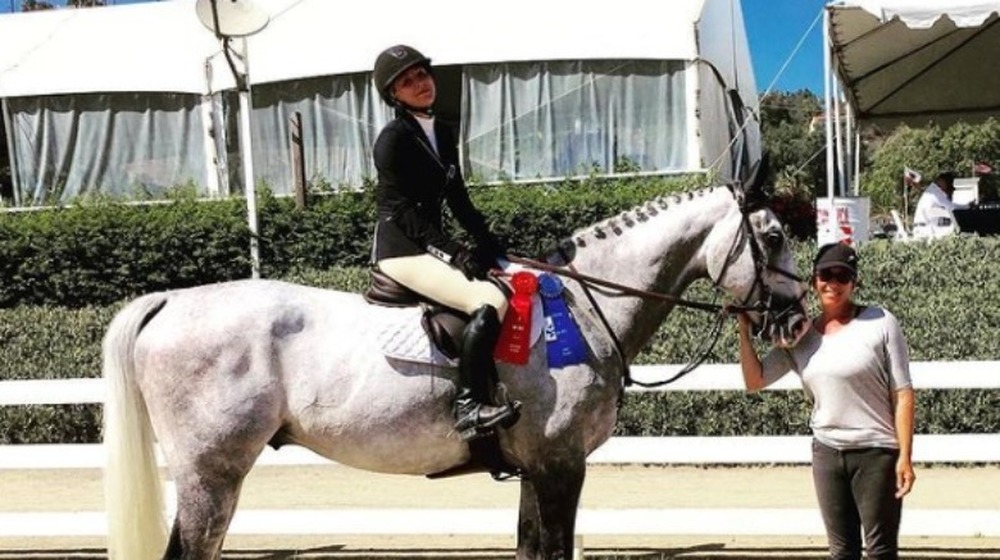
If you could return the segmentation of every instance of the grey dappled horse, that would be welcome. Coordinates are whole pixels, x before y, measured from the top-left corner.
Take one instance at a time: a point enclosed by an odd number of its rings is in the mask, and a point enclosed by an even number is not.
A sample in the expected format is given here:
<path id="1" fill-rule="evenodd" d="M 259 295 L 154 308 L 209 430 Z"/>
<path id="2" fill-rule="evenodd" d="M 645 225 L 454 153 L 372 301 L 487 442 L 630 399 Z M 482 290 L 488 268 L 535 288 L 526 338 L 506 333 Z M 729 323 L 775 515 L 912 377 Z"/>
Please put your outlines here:
<path id="1" fill-rule="evenodd" d="M 266 445 L 295 443 L 342 464 L 378 472 L 417 475 L 437 473 L 469 461 L 470 448 L 452 433 L 456 369 L 388 360 L 374 340 L 370 317 L 374 311 L 359 295 L 265 280 L 246 280 L 145 295 L 128 304 L 114 319 L 104 340 L 104 374 L 110 384 L 105 413 L 105 442 L 109 455 L 106 484 L 110 559 L 141 560 L 159 558 L 218 559 L 243 480 Z M 675 305 L 670 300 L 637 298 L 595 287 L 592 306 L 577 281 L 565 281 L 591 352 L 586 364 L 549 371 L 544 344 L 536 345 L 526 366 L 499 365 L 500 377 L 511 397 L 524 402 L 519 423 L 499 433 L 500 446 L 508 462 L 522 470 L 517 543 L 517 559 L 560 559 L 572 557 L 575 521 L 588 455 L 611 437 L 622 390 L 624 363 L 634 359 Z M 659 198 L 572 235 L 573 266 L 580 273 L 640 289 L 679 296 L 695 279 L 708 278 L 740 302 L 766 302 L 771 312 L 751 314 L 757 324 L 767 317 L 772 341 L 786 343 L 805 328 L 802 286 L 791 273 L 795 264 L 775 215 L 768 209 L 746 209 L 739 189 L 716 187 L 684 195 Z M 177 512 L 168 541 L 161 488 L 153 451 L 154 433 L 176 486 Z"/>

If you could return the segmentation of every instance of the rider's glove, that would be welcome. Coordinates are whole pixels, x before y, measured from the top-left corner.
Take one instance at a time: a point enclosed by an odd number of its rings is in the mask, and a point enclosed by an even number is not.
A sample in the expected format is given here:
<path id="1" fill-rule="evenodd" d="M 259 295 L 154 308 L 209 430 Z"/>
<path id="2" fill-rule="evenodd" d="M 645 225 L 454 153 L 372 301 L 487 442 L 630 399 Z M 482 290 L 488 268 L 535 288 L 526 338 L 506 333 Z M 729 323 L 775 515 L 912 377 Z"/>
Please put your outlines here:
<path id="1" fill-rule="evenodd" d="M 470 280 L 483 280 L 487 278 L 488 271 L 488 267 L 484 267 L 475 253 L 464 247 L 463 247 L 454 254 L 451 264 L 460 270 Z"/>
<path id="2" fill-rule="evenodd" d="M 507 249 L 503 243 L 496 237 L 491 234 L 478 242 L 475 249 L 475 256 L 480 266 L 486 270 L 498 267 L 498 259 L 506 259 L 507 255 Z"/>
<path id="3" fill-rule="evenodd" d="M 469 280 L 478 279 L 485 279 L 487 276 L 488 267 L 483 267 L 480 262 L 476 254 L 467 247 L 455 241 L 449 241 L 442 247 L 428 246 L 427 248 L 429 253 L 461 271 Z"/>

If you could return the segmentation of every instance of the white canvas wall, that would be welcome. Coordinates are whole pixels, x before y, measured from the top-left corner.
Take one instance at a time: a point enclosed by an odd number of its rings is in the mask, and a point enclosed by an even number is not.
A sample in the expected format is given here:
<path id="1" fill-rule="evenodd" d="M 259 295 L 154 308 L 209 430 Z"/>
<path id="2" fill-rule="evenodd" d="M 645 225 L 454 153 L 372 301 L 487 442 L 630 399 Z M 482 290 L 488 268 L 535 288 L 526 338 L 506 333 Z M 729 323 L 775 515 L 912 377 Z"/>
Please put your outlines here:
<path id="1" fill-rule="evenodd" d="M 751 108 L 756 107 L 756 95 L 738 0 L 622 0 L 613 4 L 591 0 L 513 1 L 473 10 L 459 0 L 435 0 L 426 9 L 414 11 L 400 0 L 371 3 L 344 3 L 325 0 L 257 0 L 272 17 L 267 28 L 247 40 L 250 74 L 255 94 L 252 127 L 256 176 L 278 192 L 288 192 L 291 179 L 287 121 L 296 110 L 303 114 L 307 177 L 338 185 L 356 185 L 373 174 L 369 152 L 376 133 L 390 116 L 373 91 L 367 73 L 380 49 L 399 42 L 413 44 L 457 76 L 454 117 L 462 121 L 467 173 L 485 179 L 562 177 L 596 162 L 599 172 L 611 173 L 620 157 L 627 157 L 647 173 L 700 172 L 709 166 L 728 178 L 734 134 L 726 89 L 737 89 Z M 234 82 L 215 38 L 196 20 L 193 0 L 174 0 L 121 6 L 0 16 L 0 91 L 9 115 L 11 148 L 16 160 L 15 181 L 22 203 L 35 204 L 98 192 L 127 195 L 143 189 L 156 195 L 178 183 L 193 182 L 206 196 L 240 190 L 235 136 L 236 108 L 231 92 Z M 458 23 L 439 33 L 440 12 L 450 12 Z M 103 101 L 100 107 L 73 102 L 71 112 L 58 111 L 73 98 Z M 756 127 L 747 136 L 751 155 L 760 153 Z M 131 95 L 144 98 L 140 112 L 130 105 Z M 634 70 L 614 72 L 624 61 Z"/>

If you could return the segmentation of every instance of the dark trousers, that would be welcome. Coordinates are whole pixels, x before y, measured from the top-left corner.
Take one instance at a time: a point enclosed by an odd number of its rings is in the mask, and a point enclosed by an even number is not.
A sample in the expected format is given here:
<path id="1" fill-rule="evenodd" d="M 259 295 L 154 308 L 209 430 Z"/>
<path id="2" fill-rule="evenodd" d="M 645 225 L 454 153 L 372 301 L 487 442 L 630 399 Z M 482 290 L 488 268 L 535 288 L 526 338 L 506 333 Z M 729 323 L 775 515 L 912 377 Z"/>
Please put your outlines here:
<path id="1" fill-rule="evenodd" d="M 898 556 L 898 535 L 901 516 L 902 500 L 895 497 L 895 467 L 899 450 L 876 448 L 839 451 L 813 440 L 812 448 L 813 452 L 812 472 L 818 501 L 827 532 L 831 560 L 854 560 L 862 558 L 862 531 L 868 559 L 896 560 Z"/>

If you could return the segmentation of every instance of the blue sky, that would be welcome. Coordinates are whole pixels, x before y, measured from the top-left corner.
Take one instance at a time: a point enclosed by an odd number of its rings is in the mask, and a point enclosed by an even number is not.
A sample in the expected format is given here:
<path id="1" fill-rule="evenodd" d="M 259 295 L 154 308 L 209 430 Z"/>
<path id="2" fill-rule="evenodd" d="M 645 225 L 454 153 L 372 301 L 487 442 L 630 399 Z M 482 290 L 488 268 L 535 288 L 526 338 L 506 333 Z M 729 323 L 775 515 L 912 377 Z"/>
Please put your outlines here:
<path id="1" fill-rule="evenodd" d="M 741 0 L 746 30 L 754 66 L 756 83 L 759 91 L 763 92 L 775 81 L 774 91 L 797 91 L 806 88 L 821 97 L 823 91 L 822 10 L 826 0 Z M 787 60 L 788 65 L 779 77 L 779 72 Z M 801 39 L 802 45 L 795 51 Z M 812 26 L 818 16 L 820 20 Z"/>
<path id="2" fill-rule="evenodd" d="M 758 90 L 763 93 L 773 82 L 775 91 L 794 91 L 808 89 L 822 96 L 822 73 L 823 69 L 822 42 L 822 19 L 811 29 L 812 24 L 820 14 L 826 0 L 741 0 Z M 20 9 L 20 0 L 0 0 L 0 12 Z M 130 3 L 143 0 L 108 0 L 110 4 Z M 48 0 L 57 5 L 65 4 L 65 0 Z M 787 60 L 788 65 L 779 77 L 779 72 Z M 795 47 L 804 39 L 797 53 Z"/>

